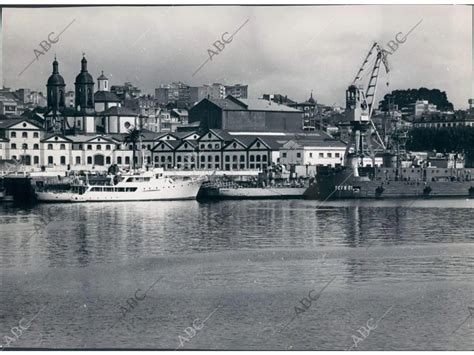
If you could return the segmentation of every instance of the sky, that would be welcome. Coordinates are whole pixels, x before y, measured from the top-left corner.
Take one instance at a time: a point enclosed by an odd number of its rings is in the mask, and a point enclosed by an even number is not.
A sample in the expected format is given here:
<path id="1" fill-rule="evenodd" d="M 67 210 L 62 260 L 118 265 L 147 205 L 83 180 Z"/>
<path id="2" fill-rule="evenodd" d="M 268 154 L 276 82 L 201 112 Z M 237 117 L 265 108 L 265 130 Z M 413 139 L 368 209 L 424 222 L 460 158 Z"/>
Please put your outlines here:
<path id="1" fill-rule="evenodd" d="M 217 82 L 228 84 L 249 84 L 249 98 L 259 98 L 263 94 L 279 93 L 297 101 L 307 100 L 312 89 L 316 101 L 329 105 L 344 105 L 346 88 L 353 80 L 372 43 L 376 40 L 383 48 L 400 32 L 399 39 L 418 23 L 418 25 L 388 58 L 391 69 L 388 75 L 381 71 L 378 99 L 391 90 L 425 87 L 446 91 L 449 99 L 457 109 L 466 108 L 468 99 L 472 97 L 472 31 L 470 6 L 454 5 L 339 5 L 335 6 L 204 6 L 24 8 L 4 8 L 2 32 L 3 40 L 3 85 L 15 89 L 24 87 L 45 92 L 46 82 L 52 71 L 52 62 L 57 55 L 60 72 L 65 79 L 68 90 L 73 90 L 75 76 L 79 73 L 83 51 L 88 61 L 88 70 L 96 79 L 103 70 L 111 85 L 119 85 L 129 81 L 146 93 L 154 94 L 154 88 L 177 80 L 195 86 Z M 46 52 L 40 46 L 41 41 L 48 41 L 48 37 L 54 41 Z M 217 49 L 212 44 L 222 39 L 222 35 L 229 42 Z"/>

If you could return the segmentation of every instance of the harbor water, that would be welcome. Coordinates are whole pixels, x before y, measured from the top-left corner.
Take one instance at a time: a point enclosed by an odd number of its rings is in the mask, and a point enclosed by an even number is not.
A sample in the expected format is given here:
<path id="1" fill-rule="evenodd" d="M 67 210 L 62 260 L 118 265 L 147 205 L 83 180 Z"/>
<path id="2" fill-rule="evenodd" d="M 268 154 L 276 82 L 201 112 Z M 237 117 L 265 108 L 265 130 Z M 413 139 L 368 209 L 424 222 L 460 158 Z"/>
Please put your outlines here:
<path id="1" fill-rule="evenodd" d="M 38 205 L 26 209 L 0 204 L 0 263 L 1 271 L 0 334 L 3 344 L 13 328 L 32 321 L 8 346 L 14 348 L 77 348 L 190 349 L 361 350 L 473 350 L 474 346 L 472 308 L 474 304 L 474 199 L 338 201 L 328 202 L 293 200 L 225 201 L 201 204 L 196 201 L 97 203 Z"/>

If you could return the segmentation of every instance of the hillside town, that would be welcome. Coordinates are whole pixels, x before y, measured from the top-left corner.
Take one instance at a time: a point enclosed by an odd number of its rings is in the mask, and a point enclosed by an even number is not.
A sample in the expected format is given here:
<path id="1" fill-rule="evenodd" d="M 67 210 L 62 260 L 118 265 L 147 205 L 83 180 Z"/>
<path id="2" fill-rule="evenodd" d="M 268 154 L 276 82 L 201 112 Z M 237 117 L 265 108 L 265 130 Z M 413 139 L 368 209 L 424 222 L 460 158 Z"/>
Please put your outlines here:
<path id="1" fill-rule="evenodd" d="M 89 170 L 102 171 L 115 164 L 121 168 L 128 169 L 135 166 L 150 168 L 160 167 L 170 170 L 216 169 L 225 171 L 255 169 L 261 171 L 277 166 L 303 177 L 315 176 L 317 166 L 337 167 L 342 165 L 351 129 L 344 108 L 319 104 L 311 90 L 306 100 L 296 101 L 283 94 L 264 94 L 259 98 L 248 98 L 248 85 L 215 83 L 194 87 L 180 82 L 160 85 L 153 95 L 146 94 L 129 82 L 120 85 L 113 83 L 102 73 L 89 73 L 85 56 L 80 61 L 73 91 L 65 89 L 72 83 L 66 83 L 61 75 L 59 59 L 54 58 L 50 78 L 45 78 L 46 94 L 25 88 L 14 90 L 4 87 L 0 92 L 0 165 L 4 171 L 13 166 L 24 171 L 72 171 Z M 400 129 L 406 133 L 415 128 L 420 129 L 474 126 L 474 112 L 472 99 L 468 111 L 454 111 L 452 107 L 442 108 L 427 100 L 418 99 L 401 107 L 390 102 L 390 95 L 386 95 L 387 109 L 376 109 L 372 119 L 379 130 L 386 136 Z M 456 153 L 459 158 L 463 152 L 441 151 L 419 153 L 434 166 L 449 167 Z M 382 157 L 379 153 L 374 162 L 368 158 L 363 160 L 363 166 L 382 165 Z M 140 132 L 138 142 L 129 142 L 126 138 L 132 128 Z"/>

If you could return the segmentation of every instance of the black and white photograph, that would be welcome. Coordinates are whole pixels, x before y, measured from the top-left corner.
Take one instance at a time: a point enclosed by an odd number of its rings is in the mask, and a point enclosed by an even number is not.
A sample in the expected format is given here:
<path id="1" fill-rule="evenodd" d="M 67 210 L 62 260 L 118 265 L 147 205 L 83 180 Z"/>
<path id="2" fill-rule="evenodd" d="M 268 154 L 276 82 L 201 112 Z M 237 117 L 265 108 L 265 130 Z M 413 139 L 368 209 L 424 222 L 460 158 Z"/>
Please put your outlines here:
<path id="1" fill-rule="evenodd" d="M 0 351 L 8 351 L 242 351 L 474 351 L 474 156 L 473 5 L 444 3 L 223 3 L 42 2 L 14 1 L 0 5 Z"/>

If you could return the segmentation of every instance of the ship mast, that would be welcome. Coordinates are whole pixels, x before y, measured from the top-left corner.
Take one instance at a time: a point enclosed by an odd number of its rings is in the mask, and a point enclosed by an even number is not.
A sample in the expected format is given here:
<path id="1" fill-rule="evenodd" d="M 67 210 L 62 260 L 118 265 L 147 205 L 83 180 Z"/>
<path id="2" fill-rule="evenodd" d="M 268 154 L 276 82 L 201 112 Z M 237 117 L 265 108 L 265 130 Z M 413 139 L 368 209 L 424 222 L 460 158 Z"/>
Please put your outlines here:
<path id="1" fill-rule="evenodd" d="M 345 153 L 345 165 L 352 168 L 354 176 L 359 176 L 358 168 L 361 164 L 358 159 L 362 160 L 364 156 L 368 155 L 372 158 L 373 166 L 375 166 L 375 155 L 372 148 L 371 136 L 374 131 L 378 142 L 385 151 L 386 147 L 384 142 L 377 130 L 372 118 L 377 89 L 379 74 L 382 63 L 387 74 L 389 70 L 387 58 L 387 54 L 375 41 L 364 60 L 353 81 L 346 91 L 346 112 L 349 116 L 349 123 L 351 132 Z M 365 91 L 362 85 L 362 81 L 367 74 L 362 74 L 367 70 L 369 61 L 375 55 L 375 59 L 373 65 L 370 71 L 370 78 Z M 349 152 L 353 147 L 353 153 Z"/>

